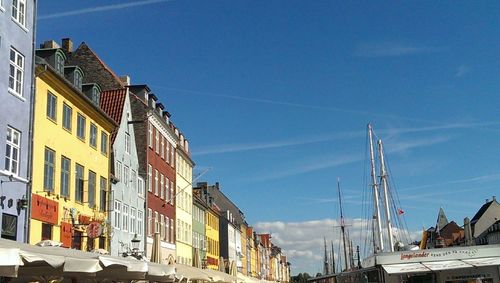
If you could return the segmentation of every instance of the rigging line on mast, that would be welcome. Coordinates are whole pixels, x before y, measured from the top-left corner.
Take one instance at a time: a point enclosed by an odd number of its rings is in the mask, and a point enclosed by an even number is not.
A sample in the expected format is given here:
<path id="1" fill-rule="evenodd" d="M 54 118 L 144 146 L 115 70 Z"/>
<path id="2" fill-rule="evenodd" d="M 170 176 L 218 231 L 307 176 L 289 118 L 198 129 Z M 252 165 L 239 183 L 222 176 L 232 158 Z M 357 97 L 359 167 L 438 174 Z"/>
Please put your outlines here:
<path id="1" fill-rule="evenodd" d="M 386 226 L 388 234 L 389 251 L 392 252 L 394 251 L 394 243 L 392 227 L 391 214 L 389 200 L 389 191 L 387 179 L 387 173 L 385 167 L 384 152 L 382 140 L 378 140 L 378 144 L 380 163 L 380 178 L 382 185 L 383 191 L 384 205 L 386 221 Z"/>
<path id="2" fill-rule="evenodd" d="M 346 269 L 347 271 L 349 268 L 349 261 L 347 256 L 346 241 L 345 228 L 345 224 L 343 216 L 343 211 L 341 194 L 340 183 L 340 178 L 337 179 L 337 184 L 339 199 L 340 214 L 341 222 L 341 230 L 343 242 L 344 254 L 344 258 Z"/>

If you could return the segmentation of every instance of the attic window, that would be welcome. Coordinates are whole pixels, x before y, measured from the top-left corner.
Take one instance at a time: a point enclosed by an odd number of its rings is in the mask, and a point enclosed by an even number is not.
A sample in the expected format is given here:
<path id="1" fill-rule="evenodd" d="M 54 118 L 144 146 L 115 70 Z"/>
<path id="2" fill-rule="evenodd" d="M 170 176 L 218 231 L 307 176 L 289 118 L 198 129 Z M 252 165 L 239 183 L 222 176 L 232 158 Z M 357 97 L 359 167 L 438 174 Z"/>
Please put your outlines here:
<path id="1" fill-rule="evenodd" d="M 94 86 L 92 89 L 91 95 L 91 99 L 92 101 L 95 105 L 99 105 L 100 97 L 100 91 L 98 87 Z"/>
<path id="2" fill-rule="evenodd" d="M 75 87 L 76 87 L 81 90 L 82 89 L 82 85 L 83 77 L 80 71 L 76 70 L 74 74 L 74 83 Z"/>
<path id="3" fill-rule="evenodd" d="M 64 58 L 62 54 L 58 53 L 56 53 L 55 56 L 55 66 L 57 73 L 62 74 L 63 76 L 64 72 Z"/>

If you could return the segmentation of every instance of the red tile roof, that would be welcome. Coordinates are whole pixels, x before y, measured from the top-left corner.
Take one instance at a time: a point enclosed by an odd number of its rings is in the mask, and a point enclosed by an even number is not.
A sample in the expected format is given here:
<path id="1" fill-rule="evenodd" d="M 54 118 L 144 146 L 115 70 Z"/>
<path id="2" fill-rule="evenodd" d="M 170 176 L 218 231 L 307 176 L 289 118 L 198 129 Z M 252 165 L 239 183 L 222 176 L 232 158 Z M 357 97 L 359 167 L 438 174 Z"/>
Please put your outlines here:
<path id="1" fill-rule="evenodd" d="M 119 126 L 121 122 L 123 112 L 124 104 L 126 97 L 127 91 L 124 87 L 123 89 L 110 90 L 101 92 L 100 107 L 103 111 L 107 113 Z M 111 139 L 111 143 L 114 143 L 117 131 L 113 131 Z"/>

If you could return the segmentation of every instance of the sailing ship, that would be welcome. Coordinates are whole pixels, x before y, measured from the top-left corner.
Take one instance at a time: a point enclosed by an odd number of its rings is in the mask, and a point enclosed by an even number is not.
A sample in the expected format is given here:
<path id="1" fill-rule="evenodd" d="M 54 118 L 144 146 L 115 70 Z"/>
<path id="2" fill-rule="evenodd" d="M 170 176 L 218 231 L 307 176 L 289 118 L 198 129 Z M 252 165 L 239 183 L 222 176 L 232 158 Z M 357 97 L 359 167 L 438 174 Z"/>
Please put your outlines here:
<path id="1" fill-rule="evenodd" d="M 340 188 L 340 182 L 338 182 L 339 200 L 344 261 L 344 267 L 342 271 L 333 275 L 334 281 L 340 283 L 363 282 L 391 283 L 402 282 L 461 283 L 479 282 L 492 283 L 500 283 L 500 245 L 470 246 L 464 246 L 434 249 L 422 249 L 418 246 L 403 241 L 401 235 L 408 231 L 400 224 L 397 236 L 393 229 L 395 219 L 399 223 L 403 222 L 401 218 L 403 210 L 390 202 L 394 200 L 389 187 L 382 140 L 377 140 L 377 147 L 379 166 L 379 175 L 377 175 L 374 136 L 372 125 L 368 124 L 368 138 L 371 182 L 370 187 L 373 199 L 372 232 L 369 236 L 372 238 L 371 255 L 355 266 L 352 254 L 352 242 L 348 239 L 345 227 Z M 381 209 L 385 214 L 382 220 Z M 392 214 L 396 214 L 394 218 Z"/>

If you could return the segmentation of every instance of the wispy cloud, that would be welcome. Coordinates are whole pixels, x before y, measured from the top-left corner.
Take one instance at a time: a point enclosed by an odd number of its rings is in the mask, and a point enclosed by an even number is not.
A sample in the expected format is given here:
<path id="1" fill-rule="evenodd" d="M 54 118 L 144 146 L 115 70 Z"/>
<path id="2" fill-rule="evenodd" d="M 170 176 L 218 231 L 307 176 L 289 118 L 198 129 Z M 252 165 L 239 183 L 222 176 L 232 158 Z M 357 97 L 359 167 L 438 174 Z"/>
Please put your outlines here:
<path id="1" fill-rule="evenodd" d="M 393 57 L 414 55 L 419 54 L 436 52 L 444 50 L 444 48 L 440 47 L 417 46 L 413 45 L 407 45 L 399 43 L 390 43 L 387 42 L 383 43 L 369 43 L 361 44 L 354 50 L 354 55 L 360 57 L 374 58 L 379 57 Z"/>
<path id="2" fill-rule="evenodd" d="M 399 191 L 410 191 L 419 190 L 427 188 L 435 188 L 444 186 L 449 185 L 454 185 L 468 183 L 479 182 L 494 181 L 500 179 L 500 173 L 496 173 L 494 174 L 490 174 L 472 177 L 446 181 L 447 182 L 442 182 L 438 183 L 421 185 L 399 189 Z"/>
<path id="3" fill-rule="evenodd" d="M 437 123 L 437 122 L 428 120 L 389 114 L 382 114 L 379 112 L 372 112 L 353 109 L 348 109 L 344 107 L 337 107 L 314 105 L 274 100 L 251 97 L 252 98 L 246 97 L 209 92 L 168 87 L 155 85 L 150 85 L 153 87 L 173 92 L 183 95 L 194 95 L 216 97 L 240 101 L 286 106 L 307 109 L 329 111 L 364 116 L 372 118 L 375 117 L 380 117 L 399 120 L 418 122 Z"/>
<path id="4" fill-rule="evenodd" d="M 91 13 L 100 12 L 130 8 L 141 6 L 154 4 L 164 2 L 170 2 L 175 0 L 146 0 L 144 1 L 136 1 L 132 2 L 115 4 L 100 6 L 81 9 L 63 12 L 44 15 L 39 16 L 38 19 L 48 19 L 65 17 L 86 14 Z"/>
<path id="5" fill-rule="evenodd" d="M 193 151 L 193 155 L 198 156 L 203 155 L 238 152 L 256 150 L 278 148 L 303 145 L 330 141 L 342 139 L 358 138 L 363 136 L 366 134 L 358 130 L 358 132 L 347 132 L 324 136 L 320 136 L 309 138 L 298 137 L 288 140 L 274 141 L 258 143 L 230 144 L 211 146 L 200 147 L 197 151 Z"/>
<path id="6" fill-rule="evenodd" d="M 469 68 L 468 68 L 464 65 L 460 65 L 457 69 L 455 75 L 455 77 L 459 78 L 462 77 L 469 72 Z"/>
<path id="7" fill-rule="evenodd" d="M 311 172 L 343 165 L 349 164 L 363 160 L 366 157 L 362 154 L 349 154 L 338 156 L 325 161 L 325 157 L 321 156 L 322 161 L 314 160 L 307 164 L 303 163 L 296 167 L 287 169 L 283 168 L 272 173 L 265 175 L 263 174 L 252 178 L 253 181 L 267 181 Z M 437 137 L 433 137 L 422 139 L 416 139 L 404 141 L 392 142 L 388 148 L 390 148 L 385 152 L 392 153 L 407 151 L 411 149 L 433 145 L 449 141 L 450 137 L 441 136 Z"/>

